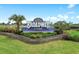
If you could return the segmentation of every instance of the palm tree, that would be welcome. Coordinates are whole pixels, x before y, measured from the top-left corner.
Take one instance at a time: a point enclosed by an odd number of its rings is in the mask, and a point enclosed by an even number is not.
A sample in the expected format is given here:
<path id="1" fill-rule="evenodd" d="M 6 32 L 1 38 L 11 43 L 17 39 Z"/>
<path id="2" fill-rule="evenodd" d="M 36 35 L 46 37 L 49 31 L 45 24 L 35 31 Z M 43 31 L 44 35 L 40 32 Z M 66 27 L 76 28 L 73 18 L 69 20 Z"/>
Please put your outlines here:
<path id="1" fill-rule="evenodd" d="M 15 14 L 13 15 L 8 19 L 16 22 L 16 26 L 17 32 L 18 32 L 20 28 L 20 24 L 21 25 L 23 20 L 25 20 L 25 17 L 22 15 L 17 15 Z"/>
<path id="2" fill-rule="evenodd" d="M 54 27 L 58 33 L 58 34 L 63 33 L 64 30 L 70 29 L 70 27 L 69 23 L 67 23 L 64 21 L 59 21 L 55 23 L 54 26 Z"/>

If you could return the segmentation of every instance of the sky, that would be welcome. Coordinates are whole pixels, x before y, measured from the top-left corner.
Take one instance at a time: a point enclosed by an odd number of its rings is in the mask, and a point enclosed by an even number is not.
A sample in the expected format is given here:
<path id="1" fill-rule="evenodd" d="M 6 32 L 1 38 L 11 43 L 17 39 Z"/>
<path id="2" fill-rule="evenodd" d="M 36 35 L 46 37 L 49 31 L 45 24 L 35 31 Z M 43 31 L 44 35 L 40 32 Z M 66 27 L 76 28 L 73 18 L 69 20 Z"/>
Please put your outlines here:
<path id="1" fill-rule="evenodd" d="M 22 22 L 26 23 L 28 21 L 33 21 L 34 18 L 39 17 L 43 19 L 45 21 L 49 21 L 53 23 L 57 22 L 58 21 L 63 21 L 75 23 L 79 23 L 79 5 L 77 4 L 0 4 L 0 23 L 4 22 L 7 23 L 9 19 L 8 18 L 14 14 L 21 15 L 25 16 L 26 20 Z"/>

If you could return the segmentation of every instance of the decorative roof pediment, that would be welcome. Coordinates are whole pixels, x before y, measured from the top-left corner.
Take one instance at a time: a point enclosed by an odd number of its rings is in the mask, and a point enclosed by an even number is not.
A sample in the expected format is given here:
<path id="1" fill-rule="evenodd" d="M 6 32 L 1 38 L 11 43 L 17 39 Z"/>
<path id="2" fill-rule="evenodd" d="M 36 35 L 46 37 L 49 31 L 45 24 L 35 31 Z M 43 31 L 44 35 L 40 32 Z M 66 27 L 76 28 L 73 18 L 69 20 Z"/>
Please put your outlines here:
<path id="1" fill-rule="evenodd" d="M 44 22 L 42 18 L 36 18 L 32 21 L 35 22 Z"/>

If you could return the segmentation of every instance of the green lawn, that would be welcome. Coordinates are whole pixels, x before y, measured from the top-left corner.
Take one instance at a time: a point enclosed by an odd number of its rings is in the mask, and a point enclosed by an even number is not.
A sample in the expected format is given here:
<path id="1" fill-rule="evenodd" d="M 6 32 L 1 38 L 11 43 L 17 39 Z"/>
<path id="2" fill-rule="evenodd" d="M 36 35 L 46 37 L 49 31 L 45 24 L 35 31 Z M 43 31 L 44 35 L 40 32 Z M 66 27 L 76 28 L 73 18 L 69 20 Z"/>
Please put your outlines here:
<path id="1" fill-rule="evenodd" d="M 29 44 L 22 42 L 21 41 L 9 38 L 10 37 L 0 35 L 0 53 L 6 53 L 7 55 L 7 53 L 11 54 L 9 53 L 13 54 L 17 53 L 17 54 L 21 53 L 25 54 L 23 53 L 28 53 L 32 54 L 32 53 L 34 54 L 39 53 L 37 54 L 41 53 L 40 54 L 46 53 L 44 54 L 50 53 L 54 53 L 58 54 L 63 53 L 79 53 L 79 42 L 68 41 L 62 40 L 58 40 L 47 43 L 34 45 L 33 44 Z"/>

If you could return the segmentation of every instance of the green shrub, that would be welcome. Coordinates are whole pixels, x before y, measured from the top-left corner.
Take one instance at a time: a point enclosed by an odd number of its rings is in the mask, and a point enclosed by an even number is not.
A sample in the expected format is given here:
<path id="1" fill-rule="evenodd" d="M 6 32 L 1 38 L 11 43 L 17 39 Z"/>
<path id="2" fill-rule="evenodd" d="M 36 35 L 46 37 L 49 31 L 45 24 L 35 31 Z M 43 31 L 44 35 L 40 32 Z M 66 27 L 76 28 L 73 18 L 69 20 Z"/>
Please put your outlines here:
<path id="1" fill-rule="evenodd" d="M 56 32 L 48 33 L 50 32 L 31 32 L 27 33 L 22 33 L 20 34 L 30 38 L 34 39 L 46 37 L 56 35 Z"/>
<path id="2" fill-rule="evenodd" d="M 11 28 L 2 28 L 4 29 L 0 29 L 1 32 L 7 32 L 12 33 L 16 33 L 16 30 Z"/>
<path id="3" fill-rule="evenodd" d="M 69 37 L 69 40 L 78 41 L 79 41 L 79 31 L 75 30 L 69 30 L 65 32 Z"/>
<path id="4" fill-rule="evenodd" d="M 40 36 L 32 34 L 32 35 L 29 37 L 33 39 L 40 38 Z"/>
<path id="5" fill-rule="evenodd" d="M 3 32 L 7 32 L 12 33 L 21 34 L 22 31 L 18 31 L 16 30 L 16 26 L 14 25 L 0 25 L 0 31 Z"/>

